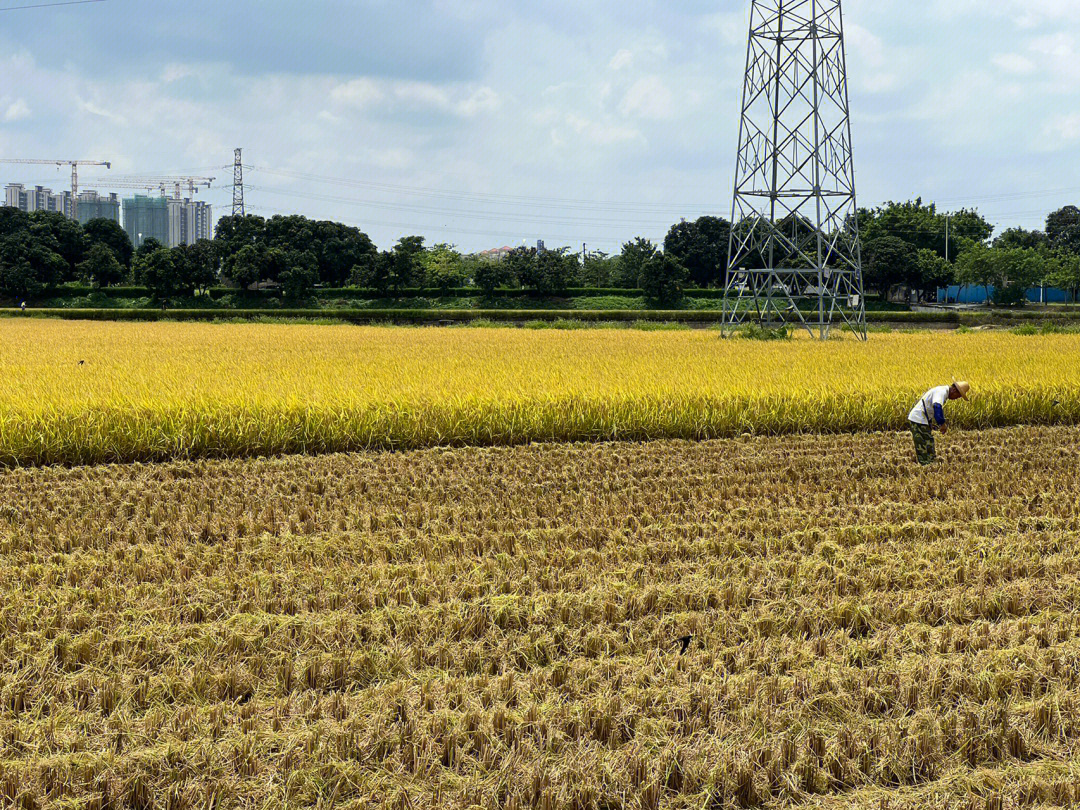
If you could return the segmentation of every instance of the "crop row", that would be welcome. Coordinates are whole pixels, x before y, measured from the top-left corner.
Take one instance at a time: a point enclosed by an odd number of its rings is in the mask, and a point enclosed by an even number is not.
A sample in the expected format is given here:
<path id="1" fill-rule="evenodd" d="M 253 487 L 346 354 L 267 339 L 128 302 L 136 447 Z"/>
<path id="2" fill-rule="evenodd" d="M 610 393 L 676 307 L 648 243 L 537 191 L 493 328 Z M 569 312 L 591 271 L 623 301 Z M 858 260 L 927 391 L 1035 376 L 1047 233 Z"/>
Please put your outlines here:
<path id="1" fill-rule="evenodd" d="M 1074 750 L 1080 739 L 1080 486 L 1076 428 L 1029 428 L 951 434 L 940 466 L 928 472 L 910 464 L 910 438 L 890 434 L 448 450 L 0 472 L 0 805 L 22 807 L 449 807 L 578 809 L 744 807 L 959 808 L 1068 807 L 1080 800 Z"/>

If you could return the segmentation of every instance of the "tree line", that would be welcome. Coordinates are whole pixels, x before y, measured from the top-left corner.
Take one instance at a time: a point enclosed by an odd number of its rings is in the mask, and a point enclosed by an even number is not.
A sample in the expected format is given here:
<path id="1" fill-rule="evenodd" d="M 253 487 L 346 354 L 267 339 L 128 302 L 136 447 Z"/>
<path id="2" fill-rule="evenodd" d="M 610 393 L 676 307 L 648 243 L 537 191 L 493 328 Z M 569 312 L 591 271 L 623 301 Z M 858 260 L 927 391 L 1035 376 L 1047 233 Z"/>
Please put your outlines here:
<path id="1" fill-rule="evenodd" d="M 707 216 L 674 224 L 661 245 L 640 237 L 623 244 L 620 254 L 520 247 L 499 260 L 463 254 L 447 243 L 427 246 L 422 236 L 404 236 L 391 249 L 380 251 L 360 228 L 298 216 L 224 217 L 218 223 L 215 239 L 170 249 L 150 238 L 136 250 L 124 230 L 112 220 L 94 220 L 83 226 L 57 213 L 1 208 L 0 213 L 0 297 L 36 298 L 63 284 L 80 283 L 103 287 L 135 283 L 147 287 L 158 300 L 192 295 L 223 283 L 242 288 L 279 287 L 286 298 L 303 299 L 318 287 L 363 287 L 388 297 L 415 286 L 440 291 L 469 286 L 488 296 L 503 288 L 520 288 L 539 295 L 553 295 L 577 287 L 640 289 L 655 303 L 675 304 L 686 288 L 721 287 L 725 284 L 731 224 L 723 218 Z M 1050 214 L 1045 232 L 1011 228 L 992 240 L 993 226 L 975 211 L 939 212 L 934 205 L 917 200 L 858 211 L 866 289 L 886 297 L 898 289 L 913 291 L 919 298 L 932 297 L 940 287 L 961 283 L 993 286 L 997 303 L 1019 303 L 1028 287 L 1042 284 L 1080 291 L 1080 210 L 1072 205 Z M 793 220 L 793 233 L 810 225 Z M 761 258 L 748 257 L 748 267 Z"/>
<path id="2" fill-rule="evenodd" d="M 292 300 L 308 296 L 315 287 L 364 287 L 387 297 L 416 286 L 441 292 L 470 285 L 487 296 L 502 288 L 517 288 L 547 296 L 575 287 L 614 287 L 643 290 L 657 302 L 673 303 L 687 284 L 705 287 L 722 284 L 730 228 L 725 220 L 709 217 L 674 225 L 662 247 L 642 238 L 627 242 L 619 256 L 595 251 L 582 255 L 563 248 L 550 250 L 521 247 L 499 260 L 463 254 L 447 243 L 427 246 L 422 236 L 406 236 L 390 249 L 381 252 L 361 229 L 334 222 L 311 220 L 300 215 L 225 217 L 218 221 L 215 238 L 171 249 L 150 238 L 135 250 L 126 232 L 112 220 L 94 220 L 83 226 L 54 212 L 26 213 L 12 207 L 0 209 L 0 296 L 19 299 L 39 297 L 64 284 L 80 283 L 102 288 L 133 283 L 147 287 L 158 300 L 193 295 L 225 282 L 241 289 L 276 287 Z"/>
<path id="3" fill-rule="evenodd" d="M 859 213 L 863 250 L 864 282 L 867 288 L 886 296 L 899 287 L 914 292 L 919 299 L 932 298 L 939 289 L 958 284 L 992 288 L 994 303 L 1001 305 L 1022 304 L 1029 289 L 1038 286 L 1058 287 L 1069 292 L 1074 302 L 1080 287 L 1080 208 L 1069 205 L 1048 215 L 1045 231 L 1010 228 L 992 239 L 994 227 L 975 211 L 967 210 L 951 213 L 938 212 L 936 206 L 918 200 L 887 205 Z"/>

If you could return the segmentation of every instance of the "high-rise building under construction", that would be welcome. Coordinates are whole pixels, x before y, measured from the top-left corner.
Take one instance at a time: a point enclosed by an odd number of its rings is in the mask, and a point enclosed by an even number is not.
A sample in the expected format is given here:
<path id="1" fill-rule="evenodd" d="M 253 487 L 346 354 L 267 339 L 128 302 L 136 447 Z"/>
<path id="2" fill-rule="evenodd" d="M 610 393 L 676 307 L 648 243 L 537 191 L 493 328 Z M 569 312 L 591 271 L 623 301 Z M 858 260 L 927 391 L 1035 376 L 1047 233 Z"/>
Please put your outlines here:
<path id="1" fill-rule="evenodd" d="M 123 200 L 123 226 L 135 247 L 139 249 L 148 239 L 153 239 L 164 245 L 168 245 L 169 238 L 168 217 L 168 200 L 164 198 L 137 195 Z"/>
<path id="2" fill-rule="evenodd" d="M 119 224 L 121 205 L 119 197 L 116 193 L 111 193 L 106 196 L 102 196 L 95 191 L 80 192 L 78 197 L 77 216 L 79 224 L 85 225 L 89 222 L 96 219 L 103 219 L 110 220 Z M 70 205 L 67 205 L 66 215 L 70 216 Z M 64 196 L 71 196 L 68 192 Z"/>
<path id="3" fill-rule="evenodd" d="M 152 238 L 166 246 L 191 245 L 202 239 L 213 239 L 212 207 L 206 203 L 189 199 L 137 195 L 124 201 L 124 228 L 137 249 L 148 239 Z"/>

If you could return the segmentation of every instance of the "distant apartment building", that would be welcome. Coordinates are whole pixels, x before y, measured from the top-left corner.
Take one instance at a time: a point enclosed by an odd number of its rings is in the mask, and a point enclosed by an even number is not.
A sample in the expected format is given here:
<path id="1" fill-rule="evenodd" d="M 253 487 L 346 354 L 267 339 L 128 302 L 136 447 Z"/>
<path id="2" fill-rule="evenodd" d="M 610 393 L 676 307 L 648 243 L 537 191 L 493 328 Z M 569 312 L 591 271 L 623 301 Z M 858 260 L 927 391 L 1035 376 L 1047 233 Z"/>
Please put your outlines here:
<path id="1" fill-rule="evenodd" d="M 72 214 L 71 196 L 70 192 L 53 193 L 51 189 L 40 186 L 28 188 L 21 184 L 13 183 L 7 185 L 5 192 L 5 205 L 27 212 L 46 211 L 61 213 L 70 218 Z M 84 225 L 91 220 L 101 218 L 108 219 L 120 223 L 120 201 L 116 193 L 103 196 L 95 191 L 84 191 L 79 194 L 78 211 L 78 221 Z"/>
<path id="2" fill-rule="evenodd" d="M 78 198 L 77 217 L 80 224 L 84 225 L 95 219 L 105 219 L 120 223 L 121 204 L 117 194 L 111 193 L 107 196 L 103 196 L 94 191 L 86 191 L 80 193 Z"/>
<path id="3" fill-rule="evenodd" d="M 212 207 L 206 203 L 189 199 L 175 199 L 169 198 L 168 203 L 169 220 L 168 226 L 170 246 L 182 245 L 192 245 L 202 239 L 213 239 Z"/>
<path id="4" fill-rule="evenodd" d="M 68 214 L 70 207 L 70 193 L 66 192 L 58 194 L 54 194 L 51 189 L 39 186 L 29 189 L 22 184 L 11 183 L 6 187 L 5 200 L 5 206 L 17 208 L 25 212 L 44 211 L 50 211 Z"/>
<path id="5" fill-rule="evenodd" d="M 153 238 L 168 247 L 194 244 L 201 239 L 213 239 L 212 207 L 207 203 L 185 199 L 137 195 L 123 201 L 123 226 L 137 249 L 148 239 Z"/>

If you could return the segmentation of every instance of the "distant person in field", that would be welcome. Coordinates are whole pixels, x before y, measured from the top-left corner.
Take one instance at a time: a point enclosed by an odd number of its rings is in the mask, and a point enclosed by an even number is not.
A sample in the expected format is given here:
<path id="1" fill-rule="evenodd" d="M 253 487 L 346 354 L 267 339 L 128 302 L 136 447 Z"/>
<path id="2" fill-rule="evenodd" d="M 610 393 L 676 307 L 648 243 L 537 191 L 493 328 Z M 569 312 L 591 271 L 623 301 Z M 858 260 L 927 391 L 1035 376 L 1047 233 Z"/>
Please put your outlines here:
<path id="1" fill-rule="evenodd" d="M 944 406 L 948 401 L 960 399 L 969 400 L 972 386 L 966 382 L 955 382 L 951 385 L 932 388 L 918 402 L 909 415 L 909 425 L 913 436 L 917 459 L 920 465 L 928 465 L 936 461 L 936 451 L 934 430 L 938 428 L 944 435 L 949 427 L 945 417 Z"/>

